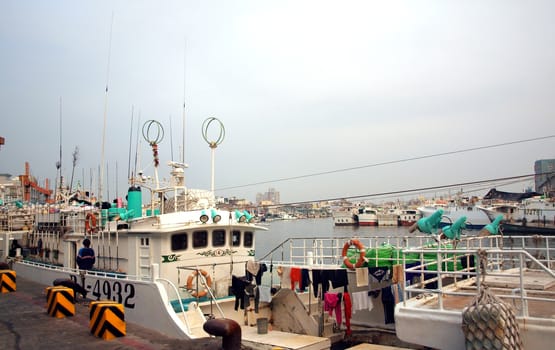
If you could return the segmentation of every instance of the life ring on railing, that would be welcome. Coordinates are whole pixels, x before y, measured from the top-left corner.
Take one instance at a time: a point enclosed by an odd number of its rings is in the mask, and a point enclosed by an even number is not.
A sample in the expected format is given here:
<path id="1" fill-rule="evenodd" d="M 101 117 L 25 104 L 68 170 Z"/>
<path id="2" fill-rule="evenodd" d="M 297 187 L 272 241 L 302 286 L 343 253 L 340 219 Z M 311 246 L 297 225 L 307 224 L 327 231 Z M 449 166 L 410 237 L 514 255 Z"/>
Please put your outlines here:
<path id="1" fill-rule="evenodd" d="M 86 216 L 85 221 L 85 228 L 87 233 L 91 233 L 96 232 L 97 228 L 97 220 L 96 216 L 92 213 L 88 213 Z"/>
<path id="2" fill-rule="evenodd" d="M 347 268 L 354 270 L 356 268 L 362 267 L 365 261 L 365 249 L 361 242 L 355 239 L 351 239 L 353 240 L 347 241 L 343 247 L 342 254 L 343 262 Z M 347 252 L 350 247 L 351 247 L 354 246 L 359 250 L 359 257 L 355 264 L 351 263 L 351 262 L 347 256 Z"/>
<path id="3" fill-rule="evenodd" d="M 206 296 L 208 292 L 207 289 L 211 287 L 211 278 L 207 271 L 200 269 L 202 270 L 196 270 L 194 271 L 188 276 L 186 284 L 186 289 L 190 291 L 190 293 L 193 297 L 198 298 Z M 197 294 L 198 285 L 197 288 L 193 288 L 193 280 L 197 278 L 199 271 L 205 279 L 206 281 L 206 288 L 202 290 L 198 290 Z"/>

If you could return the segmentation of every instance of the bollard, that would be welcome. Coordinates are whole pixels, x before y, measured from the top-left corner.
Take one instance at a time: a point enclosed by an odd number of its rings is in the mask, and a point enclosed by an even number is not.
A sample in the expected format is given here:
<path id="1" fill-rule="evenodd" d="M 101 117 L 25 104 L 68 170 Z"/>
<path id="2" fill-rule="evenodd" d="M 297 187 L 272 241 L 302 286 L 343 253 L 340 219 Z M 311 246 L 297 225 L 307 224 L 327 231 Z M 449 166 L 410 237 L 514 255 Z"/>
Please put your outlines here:
<path id="1" fill-rule="evenodd" d="M 75 313 L 74 296 L 74 292 L 71 288 L 54 286 L 46 288 L 47 312 L 49 315 L 58 318 L 63 318 L 67 316 L 73 316 Z"/>
<path id="2" fill-rule="evenodd" d="M 13 270 L 0 270 L 0 293 L 7 293 L 16 291 L 16 272 Z"/>
<path id="3" fill-rule="evenodd" d="M 123 305 L 119 303 L 111 301 L 92 301 L 89 306 L 89 311 L 90 319 L 89 326 L 90 332 L 96 336 L 105 340 L 110 340 L 118 337 L 122 337 L 126 335 L 126 328 Z"/>
<path id="4" fill-rule="evenodd" d="M 222 337 L 222 350 L 237 350 L 241 349 L 241 328 L 238 323 L 233 320 L 229 319 L 213 319 L 207 321 L 203 326 L 203 328 L 208 334 Z"/>

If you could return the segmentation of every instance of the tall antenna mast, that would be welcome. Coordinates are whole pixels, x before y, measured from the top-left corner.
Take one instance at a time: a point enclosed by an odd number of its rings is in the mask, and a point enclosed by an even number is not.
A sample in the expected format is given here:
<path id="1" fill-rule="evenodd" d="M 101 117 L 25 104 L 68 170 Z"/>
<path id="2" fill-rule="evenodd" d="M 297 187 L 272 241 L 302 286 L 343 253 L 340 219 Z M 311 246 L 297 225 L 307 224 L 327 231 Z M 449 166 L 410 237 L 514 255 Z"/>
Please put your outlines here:
<path id="1" fill-rule="evenodd" d="M 61 171 L 62 163 L 62 98 L 60 95 L 59 102 L 59 159 L 57 163 L 56 161 L 57 175 L 59 182 L 56 186 L 56 190 L 60 191 L 59 195 L 61 195 L 62 185 L 62 169 Z M 55 200 L 57 196 L 55 193 Z"/>
<path id="2" fill-rule="evenodd" d="M 185 39 L 184 52 L 184 58 L 183 87 L 183 101 L 182 122 L 182 146 L 181 163 L 185 165 L 185 143 L 186 121 L 186 112 L 185 108 L 186 106 L 185 102 L 186 98 L 186 41 Z"/>
<path id="3" fill-rule="evenodd" d="M 170 144 L 171 158 L 172 162 L 174 160 L 173 147 L 173 136 L 172 121 L 171 114 L 169 118 L 170 134 Z"/>
<path id="4" fill-rule="evenodd" d="M 109 73 L 110 66 L 111 50 L 112 33 L 114 13 L 113 11 L 112 13 L 110 29 L 109 40 L 108 54 L 106 78 L 105 98 L 104 105 L 104 120 L 102 141 L 101 158 L 101 164 L 99 184 L 99 202 L 102 202 L 102 187 L 104 172 L 105 150 L 105 138 L 107 119 L 107 105 L 108 95 Z"/>
<path id="5" fill-rule="evenodd" d="M 130 130 L 129 145 L 128 164 L 128 169 L 127 178 L 129 182 L 131 178 L 131 157 L 132 141 L 133 123 L 133 119 L 134 107 L 132 104 L 131 117 Z"/>

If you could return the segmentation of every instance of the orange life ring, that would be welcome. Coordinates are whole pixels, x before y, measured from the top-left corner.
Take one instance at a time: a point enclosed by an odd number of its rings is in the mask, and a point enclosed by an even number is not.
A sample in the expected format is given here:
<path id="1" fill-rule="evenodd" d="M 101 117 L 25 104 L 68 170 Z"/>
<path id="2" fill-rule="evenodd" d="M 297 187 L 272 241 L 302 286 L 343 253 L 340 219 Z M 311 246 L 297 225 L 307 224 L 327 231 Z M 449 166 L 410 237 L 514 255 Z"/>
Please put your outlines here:
<path id="1" fill-rule="evenodd" d="M 349 240 L 351 241 L 346 242 L 344 246 L 343 247 L 342 254 L 343 262 L 347 268 L 354 270 L 356 268 L 362 267 L 365 261 L 365 249 L 361 242 L 355 239 Z M 355 246 L 359 251 L 359 258 L 356 262 L 355 264 L 351 263 L 351 262 L 347 256 L 347 252 L 348 250 L 351 246 Z"/>
<path id="2" fill-rule="evenodd" d="M 207 271 L 200 269 L 202 270 L 196 270 L 191 273 L 188 277 L 186 284 L 186 288 L 190 291 L 190 293 L 193 297 L 198 298 L 206 296 L 208 292 L 206 288 L 208 288 L 211 287 L 211 278 Z M 206 281 L 206 287 L 205 289 L 197 291 L 198 287 L 197 285 L 197 288 L 193 288 L 193 281 L 198 275 L 199 271 L 204 277 Z"/>
<path id="3" fill-rule="evenodd" d="M 85 223 L 85 228 L 87 233 L 91 233 L 96 232 L 97 228 L 97 220 L 96 216 L 92 213 L 88 213 L 86 216 Z"/>

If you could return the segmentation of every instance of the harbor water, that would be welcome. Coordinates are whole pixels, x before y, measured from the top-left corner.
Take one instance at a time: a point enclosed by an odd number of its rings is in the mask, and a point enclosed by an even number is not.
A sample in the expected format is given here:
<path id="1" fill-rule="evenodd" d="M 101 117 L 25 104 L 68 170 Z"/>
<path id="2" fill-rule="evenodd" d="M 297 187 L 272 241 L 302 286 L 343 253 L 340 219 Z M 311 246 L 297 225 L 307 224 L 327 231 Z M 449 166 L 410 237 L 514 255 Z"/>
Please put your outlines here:
<path id="1" fill-rule="evenodd" d="M 291 220 L 278 220 L 261 224 L 269 229 L 266 231 L 261 231 L 257 232 L 256 241 L 256 257 L 258 260 L 283 242 L 291 238 L 336 238 L 343 237 L 347 239 L 361 237 L 385 237 L 399 237 L 424 234 L 417 231 L 409 234 L 408 227 L 402 226 L 334 226 L 333 218 L 328 218 L 299 219 Z M 505 245 L 515 247 L 520 247 L 524 244 L 531 244 L 535 239 L 533 235 L 515 238 L 521 234 L 514 232 L 512 236 L 505 236 L 504 241 Z M 462 234 L 470 236 L 476 235 L 479 231 L 477 230 L 463 230 Z M 524 239 L 528 243 L 523 243 Z"/>
<path id="2" fill-rule="evenodd" d="M 333 218 L 328 218 L 301 219 L 291 220 L 278 220 L 261 224 L 269 229 L 264 232 L 258 232 L 256 238 L 256 258 L 262 257 L 278 245 L 290 238 L 323 238 L 346 237 L 375 237 L 402 236 L 411 235 L 408 231 L 408 227 L 398 226 L 385 226 L 381 227 L 375 226 L 334 226 Z"/>

